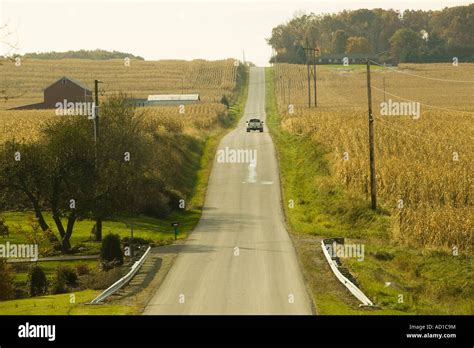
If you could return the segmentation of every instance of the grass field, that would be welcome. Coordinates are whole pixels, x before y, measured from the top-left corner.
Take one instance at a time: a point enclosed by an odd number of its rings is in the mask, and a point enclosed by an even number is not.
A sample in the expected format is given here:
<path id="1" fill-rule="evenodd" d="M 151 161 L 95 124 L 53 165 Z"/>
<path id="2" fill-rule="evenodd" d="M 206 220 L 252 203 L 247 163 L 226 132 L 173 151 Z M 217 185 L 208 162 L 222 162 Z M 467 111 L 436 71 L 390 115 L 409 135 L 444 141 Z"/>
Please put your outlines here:
<path id="1" fill-rule="evenodd" d="M 89 315 L 124 315 L 137 314 L 138 309 L 132 306 L 116 305 L 89 305 L 87 304 L 97 296 L 100 292 L 99 291 L 86 290 L 68 294 L 52 295 L 26 299 L 7 301 L 0 301 L 0 313 L 3 315 Z"/>
<path id="2" fill-rule="evenodd" d="M 345 113 L 335 106 L 329 106 L 324 103 L 337 103 L 336 95 L 330 102 L 320 98 L 320 110 L 302 110 L 293 115 L 286 114 L 286 109 L 282 103 L 277 104 L 278 88 L 274 88 L 277 81 L 274 69 L 267 69 L 267 117 L 278 152 L 284 198 L 284 202 L 295 201 L 294 209 L 284 204 L 286 218 L 293 234 L 296 247 L 319 314 L 471 314 L 474 299 L 472 257 L 466 246 L 457 257 L 441 244 L 430 247 L 420 245 L 420 240 L 407 232 L 404 237 L 409 241 L 402 241 L 394 236 L 393 229 L 398 217 L 385 201 L 381 201 L 386 208 L 375 212 L 370 209 L 366 194 L 357 187 L 344 182 L 338 174 L 338 161 L 342 156 L 341 148 L 332 147 L 336 141 L 351 145 L 357 140 L 361 152 L 365 154 L 362 139 L 366 141 L 365 133 L 361 128 L 362 138 L 349 137 L 355 125 L 363 124 L 367 117 L 362 105 L 348 108 L 349 112 Z M 322 255 L 320 244 L 321 237 L 346 237 L 346 243 L 365 244 L 365 257 L 362 262 L 350 258 L 342 260 L 356 278 L 361 288 L 382 309 L 376 310 L 359 309 L 355 300 L 335 279 Z M 321 95 L 330 96 L 330 92 L 323 92 L 323 88 L 335 83 L 329 81 L 332 73 L 321 68 L 320 73 L 326 80 L 320 83 Z M 461 117 L 461 128 L 469 127 L 469 122 Z M 400 163 L 406 160 L 403 153 L 398 153 Z M 419 170 L 430 170 L 420 164 Z M 352 157 L 362 156 L 351 151 Z M 379 138 L 379 152 L 383 142 Z M 367 173 L 366 169 L 359 167 L 360 171 Z M 464 138 L 460 130 L 458 138 Z M 301 67 L 286 67 L 291 70 Z M 392 151 L 392 158 L 398 154 Z M 417 147 L 423 146 L 421 140 Z M 443 173 L 437 173 L 440 179 Z"/>

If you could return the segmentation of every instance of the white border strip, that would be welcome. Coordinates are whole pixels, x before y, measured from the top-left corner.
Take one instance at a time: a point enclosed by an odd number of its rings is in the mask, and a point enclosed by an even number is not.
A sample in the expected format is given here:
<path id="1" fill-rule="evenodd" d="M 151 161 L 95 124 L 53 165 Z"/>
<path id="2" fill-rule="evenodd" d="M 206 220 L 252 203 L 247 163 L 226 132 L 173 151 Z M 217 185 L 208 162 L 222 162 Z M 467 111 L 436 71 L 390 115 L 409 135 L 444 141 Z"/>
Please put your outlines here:
<path id="1" fill-rule="evenodd" d="M 321 242 L 321 246 L 326 259 L 335 275 L 339 280 L 358 300 L 362 302 L 363 305 L 368 306 L 375 306 L 366 295 L 355 285 L 346 277 L 339 271 L 337 263 L 330 256 L 328 251 L 325 246 L 325 238 Z"/>
<path id="2" fill-rule="evenodd" d="M 129 282 L 135 275 L 141 267 L 145 261 L 150 252 L 151 248 L 152 247 L 148 247 L 148 248 L 144 254 L 139 260 L 135 262 L 128 273 L 104 291 L 93 300 L 89 304 L 97 304 L 103 301 L 110 296 L 116 292 Z"/>

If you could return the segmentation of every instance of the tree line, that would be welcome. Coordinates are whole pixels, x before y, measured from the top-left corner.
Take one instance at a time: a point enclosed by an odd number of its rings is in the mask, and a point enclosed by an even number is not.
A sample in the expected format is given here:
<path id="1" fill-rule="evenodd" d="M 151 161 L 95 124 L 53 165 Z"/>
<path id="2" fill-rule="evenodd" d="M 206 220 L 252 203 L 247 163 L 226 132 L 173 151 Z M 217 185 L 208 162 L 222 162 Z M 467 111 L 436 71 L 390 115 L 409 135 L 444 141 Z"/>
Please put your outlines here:
<path id="1" fill-rule="evenodd" d="M 327 14 L 317 15 L 312 13 L 295 17 L 286 23 L 276 26 L 267 41 L 276 53 L 271 59 L 270 63 L 279 62 L 302 64 L 306 62 L 304 47 L 319 47 L 321 54 L 359 54 L 376 55 L 381 62 L 443 62 L 452 61 L 455 56 L 461 61 L 474 62 L 474 4 L 469 5 L 446 8 L 440 11 L 406 10 L 402 12 L 393 10 L 375 9 L 362 9 L 351 11 L 346 10 L 335 14 Z"/>
<path id="2" fill-rule="evenodd" d="M 49 60 L 60 59 L 82 59 L 99 60 L 122 59 L 127 58 L 133 59 L 144 60 L 144 58 L 142 57 L 127 53 L 116 51 L 109 51 L 101 49 L 87 50 L 81 49 L 81 50 L 62 52 L 56 52 L 54 51 L 50 52 L 30 53 L 26 53 L 22 58 L 41 59 Z"/>

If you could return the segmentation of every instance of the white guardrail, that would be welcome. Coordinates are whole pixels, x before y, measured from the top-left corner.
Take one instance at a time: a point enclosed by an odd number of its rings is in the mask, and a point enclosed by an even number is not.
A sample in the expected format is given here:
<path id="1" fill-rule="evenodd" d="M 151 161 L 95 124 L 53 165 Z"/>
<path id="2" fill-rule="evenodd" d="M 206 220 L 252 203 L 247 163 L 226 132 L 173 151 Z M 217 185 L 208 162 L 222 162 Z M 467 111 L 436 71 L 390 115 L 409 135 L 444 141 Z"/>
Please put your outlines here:
<path id="1" fill-rule="evenodd" d="M 112 285 L 104 291 L 93 300 L 89 303 L 93 304 L 97 304 L 103 301 L 110 296 L 116 292 L 129 282 L 135 275 L 141 267 L 150 253 L 151 247 L 148 248 L 140 259 L 134 263 L 130 270 L 127 274 Z"/>
<path id="2" fill-rule="evenodd" d="M 337 263 L 333 260 L 325 246 L 325 242 L 324 238 L 321 242 L 321 246 L 324 254 L 333 272 L 339 280 L 358 300 L 362 302 L 362 305 L 367 306 L 375 306 L 366 295 L 354 284 L 346 277 L 340 272 Z"/>

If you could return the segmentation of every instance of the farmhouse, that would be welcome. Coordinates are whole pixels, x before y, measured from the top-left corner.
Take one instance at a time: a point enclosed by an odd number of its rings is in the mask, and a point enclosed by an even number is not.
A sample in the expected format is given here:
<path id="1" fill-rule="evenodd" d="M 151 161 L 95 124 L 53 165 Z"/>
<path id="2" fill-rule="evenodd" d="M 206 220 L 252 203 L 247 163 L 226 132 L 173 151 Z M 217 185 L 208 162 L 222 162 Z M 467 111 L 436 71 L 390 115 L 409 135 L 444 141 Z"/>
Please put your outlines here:
<path id="1" fill-rule="evenodd" d="M 136 106 L 159 106 L 180 105 L 196 103 L 201 100 L 199 94 L 160 94 L 158 95 L 149 95 L 147 99 L 129 99 L 129 101 Z"/>
<path id="2" fill-rule="evenodd" d="M 57 103 L 64 103 L 65 100 L 68 103 L 77 103 L 92 102 L 92 91 L 83 83 L 69 77 L 64 76 L 44 89 L 44 101 L 40 103 L 26 105 L 13 108 L 11 110 L 34 109 L 55 109 Z"/>

